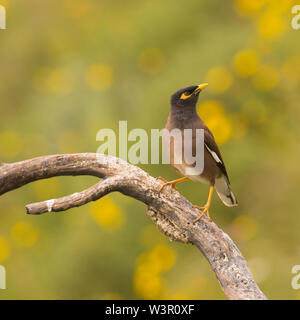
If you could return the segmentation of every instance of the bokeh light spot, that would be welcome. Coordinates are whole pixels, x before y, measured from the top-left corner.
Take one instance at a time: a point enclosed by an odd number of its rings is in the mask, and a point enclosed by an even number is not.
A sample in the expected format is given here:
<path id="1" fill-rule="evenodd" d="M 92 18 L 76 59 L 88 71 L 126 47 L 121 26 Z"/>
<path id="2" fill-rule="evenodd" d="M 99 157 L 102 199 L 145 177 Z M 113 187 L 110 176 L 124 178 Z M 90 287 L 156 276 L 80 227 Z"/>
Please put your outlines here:
<path id="1" fill-rule="evenodd" d="M 53 93 L 62 95 L 66 95 L 70 93 L 73 89 L 76 81 L 74 74 L 70 71 L 66 69 L 53 69 L 46 67 L 42 67 L 37 70 L 34 75 L 33 80 L 33 84 L 37 91 L 44 93 Z"/>
<path id="2" fill-rule="evenodd" d="M 275 10 L 268 10 L 262 14 L 259 18 L 256 24 L 256 26 L 258 30 L 260 36 L 266 39 L 273 39 L 278 37 L 282 34 L 285 29 L 285 23 L 283 18 L 279 13 L 274 11 Z"/>
<path id="3" fill-rule="evenodd" d="M 75 78 L 74 76 L 70 71 L 66 70 L 55 70 L 50 73 L 48 81 L 49 89 L 50 92 L 52 92 L 64 95 L 69 94 L 72 90 L 75 84 Z"/>
<path id="4" fill-rule="evenodd" d="M 232 79 L 231 75 L 229 71 L 226 67 L 220 66 L 216 66 L 208 71 L 206 78 L 206 81 L 209 85 L 209 89 L 214 93 L 222 93 L 229 89 L 232 83 Z"/>
<path id="5" fill-rule="evenodd" d="M 109 231 L 113 231 L 119 229 L 124 223 L 124 215 L 121 209 L 115 203 L 115 202 L 108 197 L 106 197 L 94 202 L 91 206 L 91 211 L 90 211 L 92 216 L 100 226 Z"/>
<path id="6" fill-rule="evenodd" d="M 85 78 L 87 86 L 91 89 L 95 91 L 102 91 L 106 90 L 110 88 L 113 82 L 113 72 L 112 68 L 108 65 L 104 64 L 95 64 L 90 66 L 89 66 L 86 71 Z"/>
<path id="7" fill-rule="evenodd" d="M 161 273 L 166 271 L 173 267 L 176 260 L 176 254 L 174 250 L 170 247 L 166 245 L 162 244 L 157 244 L 154 248 L 147 252 L 140 255 L 137 260 L 137 265 L 134 278 L 134 287 L 136 292 L 139 297 L 146 299 L 157 299 L 161 298 L 163 294 L 164 282 L 161 276 Z"/>
<path id="8" fill-rule="evenodd" d="M 8 243 L 6 239 L 2 236 L 0 236 L 0 263 L 7 259 L 10 253 L 10 248 Z"/>
<path id="9" fill-rule="evenodd" d="M 256 51 L 249 49 L 245 49 L 245 50 L 238 52 L 235 56 L 233 60 L 233 64 L 236 72 L 238 76 L 243 77 L 247 77 L 254 74 L 258 71 L 259 67 L 259 57 Z"/>
<path id="10" fill-rule="evenodd" d="M 233 129 L 232 127 L 232 123 L 229 117 L 225 114 L 223 105 L 219 101 L 210 100 L 212 101 L 207 101 L 199 105 L 197 109 L 199 115 L 210 129 L 213 133 L 216 140 L 219 145 L 221 145 L 225 143 L 231 138 Z"/>
<path id="11" fill-rule="evenodd" d="M 11 228 L 12 237 L 15 242 L 19 247 L 23 247 L 25 248 L 33 246 L 37 241 L 39 236 L 39 232 L 31 223 L 23 221 L 17 223 Z"/>

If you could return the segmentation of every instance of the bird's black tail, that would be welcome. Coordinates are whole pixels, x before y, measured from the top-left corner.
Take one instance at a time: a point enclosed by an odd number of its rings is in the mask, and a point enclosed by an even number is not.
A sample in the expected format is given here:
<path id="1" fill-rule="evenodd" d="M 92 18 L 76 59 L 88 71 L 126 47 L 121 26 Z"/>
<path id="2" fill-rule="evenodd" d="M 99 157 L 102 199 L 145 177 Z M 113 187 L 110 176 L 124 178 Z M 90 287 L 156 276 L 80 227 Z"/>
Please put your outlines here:
<path id="1" fill-rule="evenodd" d="M 218 195 L 221 200 L 225 205 L 231 207 L 236 206 L 239 204 L 238 203 L 232 191 L 231 191 L 229 183 L 225 176 L 222 177 L 215 180 L 215 189 Z"/>

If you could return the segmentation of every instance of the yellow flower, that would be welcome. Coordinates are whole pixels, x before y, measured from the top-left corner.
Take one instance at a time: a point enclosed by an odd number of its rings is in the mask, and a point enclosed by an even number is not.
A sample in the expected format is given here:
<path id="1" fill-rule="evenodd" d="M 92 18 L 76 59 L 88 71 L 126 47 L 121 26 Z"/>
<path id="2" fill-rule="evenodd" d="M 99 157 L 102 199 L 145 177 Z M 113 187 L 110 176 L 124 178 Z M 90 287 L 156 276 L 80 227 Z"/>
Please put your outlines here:
<path id="1" fill-rule="evenodd" d="M 283 32 L 286 26 L 283 18 L 282 15 L 274 10 L 267 10 L 260 16 L 256 24 L 256 26 L 260 35 L 261 36 L 266 39 L 273 39 L 280 36 Z"/>
<path id="2" fill-rule="evenodd" d="M 246 241 L 251 239 L 256 235 L 258 227 L 257 224 L 256 220 L 252 217 L 247 215 L 241 215 L 234 220 L 231 226 L 234 234 L 238 239 L 239 240 Z"/>
<path id="3" fill-rule="evenodd" d="M 18 246 L 23 247 L 30 247 L 34 245 L 38 239 L 39 235 L 39 232 L 31 223 L 23 221 L 18 223 L 13 226 L 11 231 L 12 233 L 12 237 Z"/>
<path id="4" fill-rule="evenodd" d="M 0 0 L 0 5 L 3 5 L 6 9 L 10 3 L 10 1 L 6 0 Z"/>
<path id="5" fill-rule="evenodd" d="M 273 66 L 267 65 L 265 65 L 260 67 L 259 72 L 255 75 L 253 76 L 252 81 L 254 86 L 259 90 L 263 91 L 267 91 L 272 89 L 278 84 L 280 77 L 279 73 Z"/>
<path id="6" fill-rule="evenodd" d="M 0 156 L 3 158 L 7 159 L 16 157 L 23 149 L 24 144 L 21 136 L 15 131 L 8 130 L 1 133 L 0 134 L 0 147 L 1 145 L 0 152 Z"/>
<path id="7" fill-rule="evenodd" d="M 137 265 L 134 278 L 134 287 L 136 292 L 139 297 L 146 299 L 158 299 L 163 297 L 164 280 L 161 277 L 161 273 L 166 271 L 170 269 L 174 264 L 176 259 L 176 254 L 172 248 L 163 244 L 158 244 L 150 251 L 140 255 L 137 260 Z"/>
<path id="8" fill-rule="evenodd" d="M 124 221 L 124 216 L 122 211 L 110 198 L 106 197 L 94 202 L 91 206 L 91 214 L 98 224 L 104 228 L 110 231 L 113 231 L 119 228 L 123 225 Z"/>
<path id="9" fill-rule="evenodd" d="M 70 93 L 73 89 L 75 84 L 75 79 L 74 75 L 70 71 L 62 69 L 62 70 L 56 69 L 58 70 L 53 70 L 50 74 L 48 80 L 48 89 L 51 93 L 52 92 L 65 95 Z"/>
<path id="10" fill-rule="evenodd" d="M 287 0 L 283 1 L 269 1 L 268 7 L 269 5 L 269 10 L 280 13 L 290 12 L 291 9 L 294 1 L 296 5 L 296 1 L 294 0 Z"/>
<path id="11" fill-rule="evenodd" d="M 165 59 L 164 55 L 160 49 L 158 48 L 149 48 L 147 49 L 146 49 L 140 54 L 139 59 L 139 66 L 142 71 L 148 74 L 155 74 L 159 72 L 163 67 L 165 63 Z"/>
<path id="12" fill-rule="evenodd" d="M 160 276 L 156 274 L 147 273 L 143 272 L 139 272 L 135 274 L 134 282 L 134 286 L 136 294 L 140 297 L 144 299 L 159 299 L 162 293 L 163 283 L 163 282 Z"/>
<path id="13" fill-rule="evenodd" d="M 210 69 L 208 73 L 207 72 L 206 80 L 209 84 L 209 89 L 214 93 L 222 93 L 227 90 L 231 86 L 232 82 L 232 78 L 230 73 L 226 67 L 221 66 L 217 66 L 211 69 Z"/>
<path id="14" fill-rule="evenodd" d="M 102 91 L 106 90 L 110 88 L 113 82 L 113 72 L 112 68 L 108 65 L 104 64 L 95 64 L 90 66 L 89 66 L 86 72 L 85 76 L 85 80 L 88 87 L 95 91 Z"/>
<path id="15" fill-rule="evenodd" d="M 168 246 L 163 244 L 159 244 L 152 249 L 149 254 L 149 261 L 151 261 L 154 263 L 158 261 L 159 261 L 159 272 L 166 271 L 172 268 L 175 263 L 176 259 L 176 255 L 174 251 L 171 247 Z"/>
<path id="16" fill-rule="evenodd" d="M 197 110 L 201 118 L 211 130 L 218 144 L 221 145 L 227 142 L 231 138 L 232 134 L 232 124 L 230 118 L 225 115 L 223 105 L 217 101 L 208 101 L 200 104 Z"/>
<path id="17" fill-rule="evenodd" d="M 258 71 L 259 67 L 259 57 L 256 51 L 250 49 L 246 49 L 242 51 L 241 51 L 235 55 L 233 62 L 234 67 L 236 72 L 238 76 L 243 77 L 247 77 L 254 74 Z"/>
<path id="18" fill-rule="evenodd" d="M 10 253 L 10 248 L 7 241 L 6 240 L 3 236 L 0 236 L 0 263 L 7 259 Z"/>

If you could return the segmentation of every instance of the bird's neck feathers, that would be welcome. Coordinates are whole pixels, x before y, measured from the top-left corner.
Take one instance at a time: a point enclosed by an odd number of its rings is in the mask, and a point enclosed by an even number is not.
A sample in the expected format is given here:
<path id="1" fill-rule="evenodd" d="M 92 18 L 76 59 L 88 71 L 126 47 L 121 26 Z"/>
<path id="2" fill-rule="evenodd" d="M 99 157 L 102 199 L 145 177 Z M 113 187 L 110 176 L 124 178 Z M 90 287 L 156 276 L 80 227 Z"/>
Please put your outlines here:
<path id="1" fill-rule="evenodd" d="M 190 127 L 191 122 L 193 122 L 196 120 L 201 120 L 198 115 L 196 111 L 196 105 L 191 105 L 183 107 L 182 106 L 172 105 L 168 121 L 169 123 L 171 122 L 172 123 L 172 127 L 181 128 Z"/>

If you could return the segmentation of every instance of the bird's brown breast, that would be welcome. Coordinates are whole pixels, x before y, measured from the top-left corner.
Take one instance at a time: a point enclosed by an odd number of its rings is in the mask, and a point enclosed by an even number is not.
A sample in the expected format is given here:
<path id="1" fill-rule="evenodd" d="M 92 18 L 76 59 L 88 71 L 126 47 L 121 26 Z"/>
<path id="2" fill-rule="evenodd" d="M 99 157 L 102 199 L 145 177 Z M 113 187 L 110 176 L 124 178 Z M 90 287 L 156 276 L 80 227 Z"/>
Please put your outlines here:
<path id="1" fill-rule="evenodd" d="M 170 147 L 170 163 L 176 171 L 192 180 L 213 185 L 216 178 L 220 177 L 222 173 L 216 162 L 210 153 L 204 145 L 203 148 L 204 154 L 196 155 L 196 143 L 200 143 L 196 139 L 196 127 L 191 125 L 191 128 L 187 128 L 181 129 L 181 144 L 178 144 L 176 140 L 172 135 L 167 139 L 163 139 L 166 150 Z M 202 173 L 199 174 L 197 169 L 193 174 L 193 169 L 196 165 L 196 161 L 191 165 L 189 160 L 187 164 L 184 154 L 190 154 L 194 157 L 203 157 L 202 162 L 204 161 L 204 167 Z M 192 129 L 192 143 L 189 143 L 187 147 L 184 142 L 184 129 Z M 174 128 L 169 120 L 165 128 L 170 132 Z M 193 150 L 186 150 L 186 153 L 184 151 L 185 148 L 189 148 Z M 201 160 L 200 158 L 195 158 L 200 162 Z M 189 175 L 186 173 L 188 168 Z"/>

